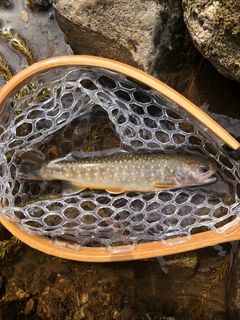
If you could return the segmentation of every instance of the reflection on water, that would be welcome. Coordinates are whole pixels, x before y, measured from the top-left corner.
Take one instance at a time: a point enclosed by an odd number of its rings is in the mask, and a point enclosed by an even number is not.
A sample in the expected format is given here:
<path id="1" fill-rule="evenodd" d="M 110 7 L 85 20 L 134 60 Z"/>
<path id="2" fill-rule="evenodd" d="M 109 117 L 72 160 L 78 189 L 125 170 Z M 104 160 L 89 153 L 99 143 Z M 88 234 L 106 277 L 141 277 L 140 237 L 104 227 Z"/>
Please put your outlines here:
<path id="1" fill-rule="evenodd" d="M 27 4 L 29 2 L 22 0 L 9 1 L 0 1 L 0 32 L 8 32 L 12 28 L 16 34 L 17 32 L 23 40 L 24 39 L 34 54 L 36 62 L 37 61 L 54 56 L 56 56 L 72 54 L 72 49 L 64 42 L 63 34 L 59 28 L 55 18 L 53 8 L 51 7 L 46 11 L 40 11 L 34 10 L 33 12 Z M 15 47 L 11 45 L 9 40 L 5 39 L 3 35 L 0 35 L 1 46 L 0 53 L 3 58 L 9 65 L 14 74 L 26 67 L 28 63 L 26 57 Z M 0 79 L 0 85 L 1 87 L 4 83 L 3 79 Z"/>
<path id="2" fill-rule="evenodd" d="M 240 113 L 238 119 L 237 118 L 233 118 L 219 113 L 214 113 L 209 111 L 209 106 L 208 101 L 201 106 L 201 109 L 205 112 L 219 124 L 227 131 L 232 135 L 235 137 L 239 137 L 240 135 L 240 129 L 239 131 L 240 123 Z"/>

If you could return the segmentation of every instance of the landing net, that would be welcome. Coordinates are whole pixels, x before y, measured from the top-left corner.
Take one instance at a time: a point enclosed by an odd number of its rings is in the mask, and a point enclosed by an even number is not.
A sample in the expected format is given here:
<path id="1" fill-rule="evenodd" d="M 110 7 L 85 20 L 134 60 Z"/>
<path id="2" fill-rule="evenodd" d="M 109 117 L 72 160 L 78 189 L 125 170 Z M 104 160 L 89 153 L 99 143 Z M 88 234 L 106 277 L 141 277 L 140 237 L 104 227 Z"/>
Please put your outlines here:
<path id="1" fill-rule="evenodd" d="M 28 86 L 24 86 L 17 95 L 8 98 L 2 107 L 0 114 L 0 170 L 1 214 L 6 218 L 17 223 L 24 230 L 32 234 L 51 237 L 57 245 L 67 242 L 78 249 L 82 246 L 113 247 L 156 241 L 163 241 L 172 244 L 179 241 L 191 239 L 191 234 L 212 230 L 216 232 L 222 232 L 239 222 L 240 198 L 239 167 L 226 153 L 220 140 L 207 128 L 176 104 L 154 90 L 122 74 L 102 68 L 81 66 L 79 67 L 58 67 L 34 76 L 30 80 Z M 39 150 L 45 154 L 46 160 L 55 159 L 75 151 L 83 155 L 89 154 L 98 154 L 102 151 L 111 153 L 116 149 L 132 152 L 147 152 L 152 151 L 189 153 L 205 156 L 218 164 L 217 182 L 213 184 L 153 193 L 144 193 L 132 192 L 114 195 L 107 192 L 87 189 L 73 196 L 62 196 L 62 181 L 27 181 L 19 178 L 19 153 L 25 150 Z"/>

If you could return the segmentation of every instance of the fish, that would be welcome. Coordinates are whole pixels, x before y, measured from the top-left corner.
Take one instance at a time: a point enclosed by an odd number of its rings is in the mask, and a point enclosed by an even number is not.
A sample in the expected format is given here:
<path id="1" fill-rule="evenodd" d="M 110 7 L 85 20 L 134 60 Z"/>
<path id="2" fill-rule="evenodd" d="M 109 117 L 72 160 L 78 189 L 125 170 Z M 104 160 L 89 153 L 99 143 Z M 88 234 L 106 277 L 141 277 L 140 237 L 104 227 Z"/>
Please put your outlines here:
<path id="1" fill-rule="evenodd" d="M 111 193 L 136 192 L 153 192 L 178 188 L 202 185 L 212 183 L 216 181 L 216 177 L 211 177 L 217 170 L 216 164 L 210 160 L 197 155 L 172 153 L 130 153 L 126 152 L 102 156 L 97 156 L 85 157 L 78 159 L 74 158 L 69 155 L 63 158 L 59 158 L 54 160 L 46 161 L 42 155 L 32 151 L 27 151 L 18 156 L 21 160 L 19 171 L 19 178 L 30 180 L 63 180 L 63 194 L 73 194 L 87 188 L 94 189 L 105 190 Z"/>

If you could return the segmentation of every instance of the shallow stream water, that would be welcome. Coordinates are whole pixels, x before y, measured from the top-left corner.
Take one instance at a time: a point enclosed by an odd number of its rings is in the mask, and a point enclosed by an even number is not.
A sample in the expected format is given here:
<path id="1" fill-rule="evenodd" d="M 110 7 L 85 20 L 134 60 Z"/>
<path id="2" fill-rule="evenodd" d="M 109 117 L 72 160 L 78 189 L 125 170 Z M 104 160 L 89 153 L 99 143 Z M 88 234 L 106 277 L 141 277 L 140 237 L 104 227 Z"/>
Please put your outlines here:
<path id="1" fill-rule="evenodd" d="M 0 1 L 0 28 L 1 32 L 5 33 L 9 31 L 9 29 L 13 29 L 13 31 L 21 36 L 30 48 L 34 55 L 36 61 L 55 56 L 68 55 L 72 53 L 70 46 L 65 42 L 63 34 L 59 28 L 54 15 L 54 11 L 52 7 L 41 7 L 30 5 L 30 3 L 34 3 L 36 1 L 12 0 Z M 0 53 L 3 59 L 8 63 L 14 74 L 25 68 L 28 64 L 24 55 L 18 50 L 12 46 L 10 42 L 5 39 L 3 35 L 0 35 L 0 41 L 1 45 L 0 49 Z M 0 82 L 1 87 L 4 82 Z"/>

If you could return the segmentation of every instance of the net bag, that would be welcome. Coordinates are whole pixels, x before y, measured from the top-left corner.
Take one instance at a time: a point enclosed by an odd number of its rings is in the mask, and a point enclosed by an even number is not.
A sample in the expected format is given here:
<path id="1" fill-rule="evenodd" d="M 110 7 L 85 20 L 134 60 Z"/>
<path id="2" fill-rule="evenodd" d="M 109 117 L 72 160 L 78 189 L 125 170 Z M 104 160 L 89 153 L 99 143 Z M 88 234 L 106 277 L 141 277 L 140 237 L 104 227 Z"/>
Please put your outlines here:
<path id="1" fill-rule="evenodd" d="M 1 222 L 16 236 L 31 246 L 47 253 L 66 258 L 85 261 L 112 261 L 144 258 L 175 253 L 238 238 L 237 227 L 239 221 L 240 201 L 239 163 L 228 154 L 226 146 L 234 150 L 239 149 L 239 143 L 203 112 L 179 94 L 159 81 L 141 71 L 126 65 L 106 59 L 86 56 L 68 56 L 44 60 L 22 71 L 6 84 L 1 91 L 0 130 L 0 162 Z M 62 181 L 28 181 L 20 178 L 19 155 L 23 150 L 40 150 L 49 161 L 76 152 L 82 156 L 114 153 L 119 151 L 130 152 L 177 152 L 201 155 L 210 159 L 217 164 L 217 181 L 213 184 L 150 193 L 130 192 L 111 194 L 106 191 L 88 189 L 73 195 L 62 195 Z"/>

